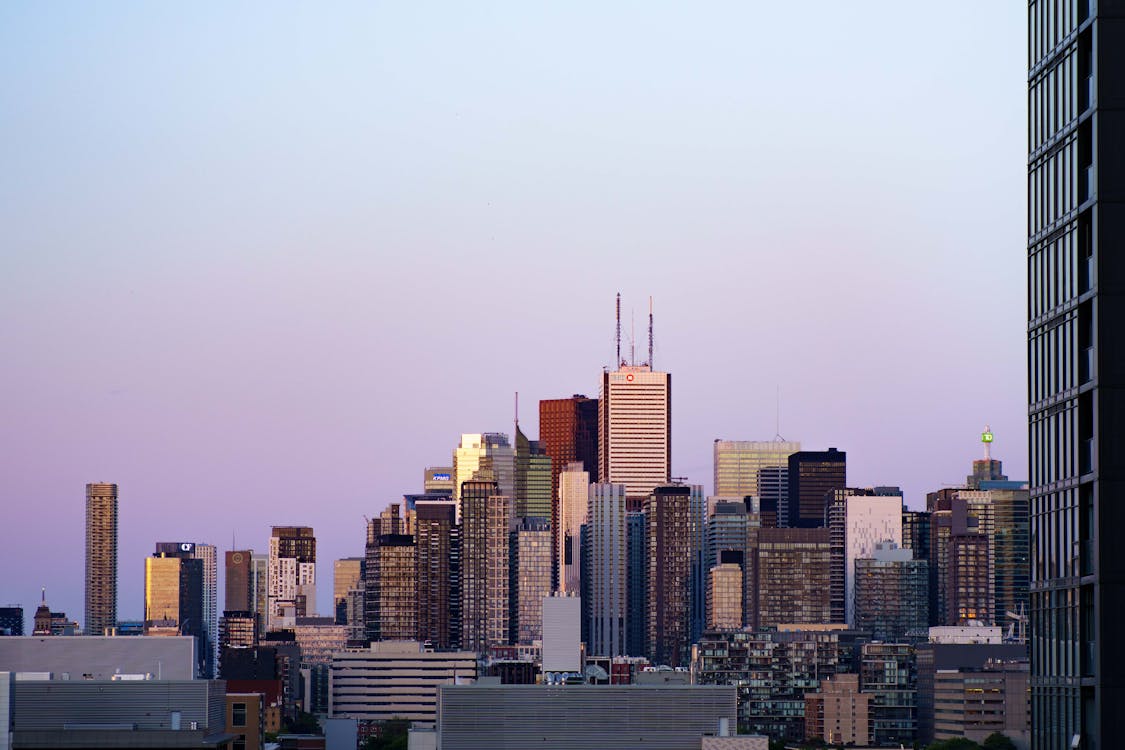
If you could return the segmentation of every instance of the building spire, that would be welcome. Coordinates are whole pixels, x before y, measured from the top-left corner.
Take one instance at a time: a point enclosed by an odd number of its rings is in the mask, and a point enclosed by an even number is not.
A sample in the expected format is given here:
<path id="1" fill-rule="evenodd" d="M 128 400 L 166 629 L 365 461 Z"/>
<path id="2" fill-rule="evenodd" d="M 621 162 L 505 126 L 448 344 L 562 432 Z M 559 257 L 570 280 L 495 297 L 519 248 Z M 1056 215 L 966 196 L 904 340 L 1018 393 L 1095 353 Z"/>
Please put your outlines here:
<path id="1" fill-rule="evenodd" d="M 615 367 L 619 368 L 623 362 L 621 358 L 621 295 L 619 291 L 616 296 L 616 360 Z"/>
<path id="2" fill-rule="evenodd" d="M 985 430 L 981 436 L 981 440 L 984 446 L 984 457 L 985 461 L 991 461 L 990 448 L 994 438 L 989 425 L 986 425 Z"/>
<path id="3" fill-rule="evenodd" d="M 653 321 L 653 298 L 651 295 L 649 301 L 649 315 L 648 348 L 648 362 L 651 371 L 655 371 L 654 362 L 654 344 Z"/>

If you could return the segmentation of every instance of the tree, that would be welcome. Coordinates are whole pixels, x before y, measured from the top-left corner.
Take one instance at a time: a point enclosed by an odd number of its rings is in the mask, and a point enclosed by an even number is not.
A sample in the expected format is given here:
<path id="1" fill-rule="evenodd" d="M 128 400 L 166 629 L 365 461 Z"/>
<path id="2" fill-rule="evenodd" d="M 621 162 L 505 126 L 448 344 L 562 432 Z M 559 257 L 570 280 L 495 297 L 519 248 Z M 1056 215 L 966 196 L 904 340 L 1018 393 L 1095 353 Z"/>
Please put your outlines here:
<path id="1" fill-rule="evenodd" d="M 981 746 L 984 750 L 1016 750 L 1016 746 L 1013 740 L 1001 733 L 997 732 L 988 736 L 983 742 Z"/>

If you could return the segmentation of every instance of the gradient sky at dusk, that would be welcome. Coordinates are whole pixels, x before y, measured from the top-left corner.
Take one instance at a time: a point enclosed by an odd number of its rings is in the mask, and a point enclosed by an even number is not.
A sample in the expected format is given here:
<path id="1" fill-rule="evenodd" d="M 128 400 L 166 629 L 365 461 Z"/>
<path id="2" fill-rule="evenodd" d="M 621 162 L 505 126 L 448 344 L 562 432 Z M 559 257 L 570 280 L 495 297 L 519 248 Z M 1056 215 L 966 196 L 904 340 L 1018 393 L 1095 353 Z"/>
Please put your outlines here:
<path id="1" fill-rule="evenodd" d="M 523 430 L 536 436 L 538 399 L 596 393 L 600 369 L 613 360 L 613 297 L 636 312 L 639 356 L 649 294 L 656 305 L 656 365 L 673 373 L 673 473 L 710 487 L 712 439 L 772 439 L 779 386 L 782 435 L 811 449 L 846 449 L 851 485 L 901 484 L 914 508 L 930 490 L 963 481 L 989 422 L 1009 476 L 1026 479 L 1026 10 L 1015 3 L 805 3 L 699 2 L 212 4 L 5 2 L 0 7 L 0 599 L 33 610 L 42 585 L 53 608 L 83 619 L 84 483 L 106 480 L 120 484 L 119 617 L 142 617 L 143 559 L 158 541 L 196 541 L 266 550 L 270 524 L 311 524 L 319 536 L 319 609 L 330 610 L 332 559 L 363 553 L 364 518 L 421 486 L 423 466 L 448 464 L 461 432 L 511 431 L 513 391 L 520 391 Z"/>

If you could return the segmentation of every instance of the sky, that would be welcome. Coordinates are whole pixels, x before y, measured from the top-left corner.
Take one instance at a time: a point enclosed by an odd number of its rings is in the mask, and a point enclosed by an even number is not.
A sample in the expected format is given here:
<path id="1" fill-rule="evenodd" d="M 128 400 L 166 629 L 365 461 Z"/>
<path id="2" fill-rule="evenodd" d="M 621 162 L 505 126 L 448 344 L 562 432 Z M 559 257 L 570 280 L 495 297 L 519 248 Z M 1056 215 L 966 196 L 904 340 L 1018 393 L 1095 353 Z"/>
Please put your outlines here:
<path id="1" fill-rule="evenodd" d="M 385 3 L 2 3 L 0 9 L 0 604 L 22 604 L 30 617 L 44 586 L 51 609 L 84 619 L 84 485 L 98 480 L 119 484 L 119 619 L 142 618 L 144 558 L 158 541 L 194 541 L 266 551 L 271 524 L 312 525 L 318 538 L 320 612 L 331 611 L 331 560 L 363 553 L 364 519 L 421 487 L 424 466 L 448 465 L 461 433 L 512 430 L 514 392 L 520 392 L 522 430 L 536 436 L 538 399 L 597 394 L 599 373 L 614 359 L 614 294 L 623 294 L 627 351 L 632 316 L 641 360 L 649 295 L 655 304 L 655 365 L 673 374 L 673 473 L 711 490 L 713 439 L 800 440 L 805 448 L 847 450 L 849 485 L 900 485 L 911 508 L 924 507 L 924 492 L 964 481 L 988 423 L 1009 477 L 1026 479 L 1026 15 L 1015 3 L 805 2 L 801 5 L 755 2 Z"/>

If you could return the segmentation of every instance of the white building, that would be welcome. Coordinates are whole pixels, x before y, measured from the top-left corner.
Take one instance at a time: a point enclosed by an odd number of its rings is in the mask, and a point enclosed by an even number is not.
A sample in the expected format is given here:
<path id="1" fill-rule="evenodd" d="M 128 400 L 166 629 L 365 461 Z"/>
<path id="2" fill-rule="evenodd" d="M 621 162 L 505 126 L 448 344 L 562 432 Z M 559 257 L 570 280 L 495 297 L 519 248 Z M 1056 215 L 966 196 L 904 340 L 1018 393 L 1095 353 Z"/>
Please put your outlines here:
<path id="1" fill-rule="evenodd" d="M 845 593 L 846 621 L 849 626 L 855 625 L 855 560 L 862 558 L 872 558 L 878 542 L 890 541 L 901 547 L 902 541 L 902 495 L 851 495 L 844 499 L 846 517 L 845 524 Z"/>
<path id="2" fill-rule="evenodd" d="M 544 599 L 542 604 L 544 618 L 542 648 L 542 673 L 576 673 L 581 671 L 581 599 L 576 595 L 556 595 Z"/>
<path id="3" fill-rule="evenodd" d="M 602 482 L 625 485 L 630 507 L 639 508 L 654 488 L 669 482 L 671 463 L 671 377 L 669 373 L 653 372 L 649 365 L 621 365 L 620 370 L 603 372 L 599 404 L 599 478 Z"/>
<path id="4" fill-rule="evenodd" d="M 207 642 L 211 652 L 209 663 L 211 667 L 211 674 L 206 676 L 213 678 L 216 674 L 218 662 L 218 620 L 217 597 L 217 551 L 214 545 L 196 543 L 193 548 L 192 557 L 203 560 L 203 607 L 204 629 Z"/>

